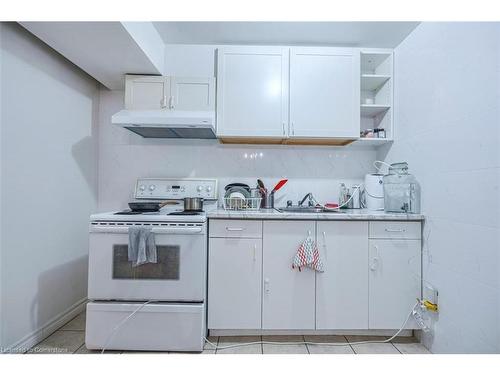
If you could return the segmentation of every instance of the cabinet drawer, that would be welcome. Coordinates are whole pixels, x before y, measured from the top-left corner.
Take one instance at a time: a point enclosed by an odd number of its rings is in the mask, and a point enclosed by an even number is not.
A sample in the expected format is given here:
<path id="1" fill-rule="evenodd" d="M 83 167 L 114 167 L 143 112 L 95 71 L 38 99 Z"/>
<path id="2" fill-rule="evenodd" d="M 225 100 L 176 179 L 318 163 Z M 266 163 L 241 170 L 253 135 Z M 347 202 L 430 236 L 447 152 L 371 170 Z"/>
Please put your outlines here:
<path id="1" fill-rule="evenodd" d="M 369 238 L 392 239 L 421 239 L 421 222 L 407 222 L 385 221 L 381 221 L 379 222 L 370 222 L 369 229 Z"/>
<path id="2" fill-rule="evenodd" d="M 209 228 L 209 237 L 230 237 L 253 238 L 262 238 L 262 221 L 246 220 L 211 220 Z"/>

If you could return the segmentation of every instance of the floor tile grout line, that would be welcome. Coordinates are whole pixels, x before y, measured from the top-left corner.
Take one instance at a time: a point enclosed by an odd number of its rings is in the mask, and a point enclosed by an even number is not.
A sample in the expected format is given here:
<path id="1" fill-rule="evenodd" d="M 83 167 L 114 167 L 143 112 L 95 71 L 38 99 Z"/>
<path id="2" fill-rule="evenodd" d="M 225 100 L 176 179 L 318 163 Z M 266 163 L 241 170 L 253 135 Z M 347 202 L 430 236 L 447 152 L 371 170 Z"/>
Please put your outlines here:
<path id="1" fill-rule="evenodd" d="M 359 354 L 356 352 L 351 344 L 347 338 L 347 336 L 343 335 L 345 336 L 343 336 L 346 341 L 349 345 L 350 348 L 355 355 Z"/>
<path id="2" fill-rule="evenodd" d="M 304 344 L 306 348 L 308 354 L 311 354 L 308 346 L 306 342 L 305 335 L 302 336 Z"/>
<path id="3" fill-rule="evenodd" d="M 403 354 L 397 347 L 394 343 L 391 342 L 392 346 L 401 354 Z"/>
<path id="4" fill-rule="evenodd" d="M 72 332 L 85 332 L 85 330 L 83 329 L 61 329 L 63 328 L 59 329 L 55 332 L 69 332 L 67 331 Z"/>
<path id="5" fill-rule="evenodd" d="M 76 354 L 76 352 L 82 348 L 85 344 L 85 342 L 83 343 L 73 352 L 72 353 L 72 354 Z"/>
<path id="6" fill-rule="evenodd" d="M 42 340 L 41 340 L 32 346 L 23 353 L 24 354 L 25 354 L 29 352 L 29 350 L 36 348 L 38 345 L 47 340 L 52 336 L 59 332 L 61 332 L 59 328 L 58 330 L 57 330 L 53 332 Z"/>

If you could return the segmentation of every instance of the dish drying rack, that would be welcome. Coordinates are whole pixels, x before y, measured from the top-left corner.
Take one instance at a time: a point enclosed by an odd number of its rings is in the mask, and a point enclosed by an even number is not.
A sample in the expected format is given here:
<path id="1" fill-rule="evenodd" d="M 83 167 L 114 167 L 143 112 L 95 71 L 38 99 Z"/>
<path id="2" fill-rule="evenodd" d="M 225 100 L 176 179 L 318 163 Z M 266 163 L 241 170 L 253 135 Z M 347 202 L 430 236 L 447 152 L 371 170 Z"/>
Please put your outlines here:
<path id="1" fill-rule="evenodd" d="M 257 211 L 261 208 L 262 197 L 251 197 L 247 198 L 235 197 L 226 197 L 223 201 L 223 206 L 225 210 L 240 210 Z"/>

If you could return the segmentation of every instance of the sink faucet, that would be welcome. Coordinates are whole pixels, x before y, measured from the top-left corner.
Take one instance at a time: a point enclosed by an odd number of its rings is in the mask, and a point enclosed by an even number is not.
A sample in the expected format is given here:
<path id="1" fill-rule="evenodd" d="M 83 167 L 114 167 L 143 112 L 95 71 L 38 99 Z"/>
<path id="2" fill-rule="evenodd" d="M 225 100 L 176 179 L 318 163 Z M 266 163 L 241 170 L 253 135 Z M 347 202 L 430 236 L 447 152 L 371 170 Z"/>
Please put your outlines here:
<path id="1" fill-rule="evenodd" d="M 307 193 L 301 201 L 299 201 L 298 206 L 302 206 L 304 202 L 308 199 L 308 206 L 310 207 L 314 206 L 313 196 L 312 193 Z"/>

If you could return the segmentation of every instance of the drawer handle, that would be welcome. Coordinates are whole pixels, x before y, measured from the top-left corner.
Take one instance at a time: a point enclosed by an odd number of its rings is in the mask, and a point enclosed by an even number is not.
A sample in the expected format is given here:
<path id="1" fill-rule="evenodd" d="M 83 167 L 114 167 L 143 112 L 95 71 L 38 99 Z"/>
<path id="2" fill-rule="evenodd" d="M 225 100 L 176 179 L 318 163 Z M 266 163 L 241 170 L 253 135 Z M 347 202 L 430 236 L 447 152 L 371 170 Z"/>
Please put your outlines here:
<path id="1" fill-rule="evenodd" d="M 387 232 L 394 233 L 402 233 L 407 231 L 404 229 L 391 229 L 385 228 L 386 233 Z"/>
<path id="2" fill-rule="evenodd" d="M 245 228 L 231 227 L 226 227 L 226 230 L 229 231 L 243 231 L 244 229 Z"/>

